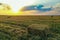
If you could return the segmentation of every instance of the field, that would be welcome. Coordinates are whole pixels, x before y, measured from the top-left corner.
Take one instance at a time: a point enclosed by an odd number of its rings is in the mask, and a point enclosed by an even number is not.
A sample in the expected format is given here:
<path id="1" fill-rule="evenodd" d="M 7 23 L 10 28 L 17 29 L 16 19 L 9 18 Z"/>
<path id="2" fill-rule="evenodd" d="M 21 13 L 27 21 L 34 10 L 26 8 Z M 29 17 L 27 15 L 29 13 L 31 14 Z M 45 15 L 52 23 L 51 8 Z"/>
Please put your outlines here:
<path id="1" fill-rule="evenodd" d="M 0 40 L 60 40 L 60 16 L 38 16 L 40 15 L 36 16 L 38 15 L 32 16 L 8 16 L 0 15 Z"/>

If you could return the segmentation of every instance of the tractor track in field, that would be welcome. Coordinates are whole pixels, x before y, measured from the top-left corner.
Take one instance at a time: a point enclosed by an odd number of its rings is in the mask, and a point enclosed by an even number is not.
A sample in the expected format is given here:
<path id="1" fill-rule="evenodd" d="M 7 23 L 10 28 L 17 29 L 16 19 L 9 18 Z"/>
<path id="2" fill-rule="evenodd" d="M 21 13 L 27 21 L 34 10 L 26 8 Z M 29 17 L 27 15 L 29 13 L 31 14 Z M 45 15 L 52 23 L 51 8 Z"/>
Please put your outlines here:
<path id="1" fill-rule="evenodd" d="M 21 26 L 25 27 L 23 26 L 27 27 L 25 26 L 27 25 L 21 24 L 16 23 L 8 22 L 3 21 L 5 22 L 1 21 L 0 21 L 0 23 L 5 24 L 12 25 Z M 41 21 L 42 22 L 46 22 L 44 21 L 49 22 L 60 22 L 60 20 L 39 20 L 39 23 Z M 38 20 L 37 19 L 37 21 L 38 21 Z"/>

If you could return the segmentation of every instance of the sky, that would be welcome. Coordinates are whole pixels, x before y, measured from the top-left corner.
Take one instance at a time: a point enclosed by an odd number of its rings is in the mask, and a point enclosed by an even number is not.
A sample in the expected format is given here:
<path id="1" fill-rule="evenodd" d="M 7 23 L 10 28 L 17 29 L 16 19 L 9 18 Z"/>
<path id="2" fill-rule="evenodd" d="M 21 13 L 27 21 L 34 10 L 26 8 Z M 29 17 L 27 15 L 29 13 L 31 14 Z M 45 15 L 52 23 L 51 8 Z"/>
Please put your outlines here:
<path id="1" fill-rule="evenodd" d="M 25 10 L 23 11 L 29 14 L 31 12 L 33 14 L 47 14 L 45 13 L 50 14 L 50 12 L 54 14 L 54 13 L 57 14 L 58 13 L 59 14 L 60 9 L 59 11 L 60 7 L 60 0 L 0 0 L 0 3 L 3 3 L 9 5 L 11 7 L 12 11 L 17 12 L 20 10 Z M 41 6 L 42 4 L 42 8 Z M 58 7 L 59 7 L 59 8 L 58 9 Z"/>
<path id="2" fill-rule="evenodd" d="M 47 4 L 48 6 L 48 4 L 52 5 L 58 3 L 60 3 L 60 0 L 36 0 L 36 3 L 39 4 Z"/>

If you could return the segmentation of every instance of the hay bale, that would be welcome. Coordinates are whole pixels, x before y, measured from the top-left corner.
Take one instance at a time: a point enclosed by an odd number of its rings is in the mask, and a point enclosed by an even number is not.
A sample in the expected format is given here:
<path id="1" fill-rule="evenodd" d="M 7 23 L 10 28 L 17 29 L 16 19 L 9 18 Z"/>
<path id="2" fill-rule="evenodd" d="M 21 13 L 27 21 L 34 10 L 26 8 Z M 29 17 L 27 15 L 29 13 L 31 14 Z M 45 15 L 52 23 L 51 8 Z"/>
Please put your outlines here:
<path id="1" fill-rule="evenodd" d="M 48 33 L 49 31 L 49 25 L 43 24 L 32 24 L 30 25 L 29 25 L 28 29 L 28 33 L 34 35 L 41 35 L 43 33 Z"/>
<path id="2" fill-rule="evenodd" d="M 31 24 L 31 26 L 30 24 L 28 28 L 38 30 L 42 30 L 49 29 L 49 25 L 43 24 Z"/>

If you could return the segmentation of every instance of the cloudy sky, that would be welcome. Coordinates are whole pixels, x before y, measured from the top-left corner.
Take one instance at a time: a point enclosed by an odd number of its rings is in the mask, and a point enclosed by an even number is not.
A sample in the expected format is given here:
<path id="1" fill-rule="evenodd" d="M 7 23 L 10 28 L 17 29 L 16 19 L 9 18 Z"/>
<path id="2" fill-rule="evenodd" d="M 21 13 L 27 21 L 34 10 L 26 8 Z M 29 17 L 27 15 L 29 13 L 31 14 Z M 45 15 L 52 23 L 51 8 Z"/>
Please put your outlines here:
<path id="1" fill-rule="evenodd" d="M 36 15 L 34 14 L 39 15 L 60 15 L 60 0 L 0 0 L 0 3 L 8 4 L 12 9 L 14 12 L 21 11 L 22 11 L 23 14 L 28 15 L 26 14 L 30 15 L 31 14 Z M 18 13 L 18 15 L 19 15 L 19 14 Z"/>
<path id="2" fill-rule="evenodd" d="M 52 0 L 54 1 L 50 0 L 36 0 L 36 4 L 35 2 L 36 5 L 24 6 L 26 7 L 22 8 L 22 12 L 23 10 L 25 14 L 26 11 L 27 14 L 31 14 L 35 15 L 33 14 L 38 15 L 60 15 L 60 0 Z"/>

